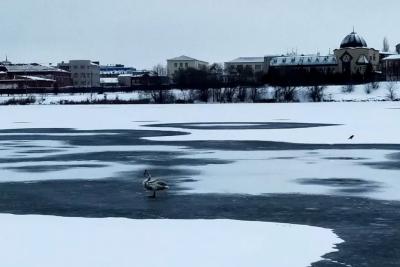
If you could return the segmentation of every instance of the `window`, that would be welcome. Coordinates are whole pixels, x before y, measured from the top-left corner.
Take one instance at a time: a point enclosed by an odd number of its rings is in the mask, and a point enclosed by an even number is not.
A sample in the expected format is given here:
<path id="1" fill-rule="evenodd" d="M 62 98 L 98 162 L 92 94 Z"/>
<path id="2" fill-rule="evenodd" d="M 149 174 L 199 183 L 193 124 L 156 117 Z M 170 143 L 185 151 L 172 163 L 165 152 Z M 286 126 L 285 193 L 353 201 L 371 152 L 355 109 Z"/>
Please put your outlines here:
<path id="1" fill-rule="evenodd" d="M 188 63 L 185 63 L 185 67 L 188 68 Z"/>
<path id="2" fill-rule="evenodd" d="M 80 68 L 83 69 L 86 67 L 83 65 L 81 65 Z"/>
<path id="3" fill-rule="evenodd" d="M 261 65 L 255 65 L 255 70 L 261 70 Z"/>
<path id="4" fill-rule="evenodd" d="M 178 63 L 174 63 L 174 67 L 177 68 L 178 67 Z"/>
<path id="5" fill-rule="evenodd" d="M 183 67 L 183 63 L 179 63 L 179 66 L 182 67 Z"/>

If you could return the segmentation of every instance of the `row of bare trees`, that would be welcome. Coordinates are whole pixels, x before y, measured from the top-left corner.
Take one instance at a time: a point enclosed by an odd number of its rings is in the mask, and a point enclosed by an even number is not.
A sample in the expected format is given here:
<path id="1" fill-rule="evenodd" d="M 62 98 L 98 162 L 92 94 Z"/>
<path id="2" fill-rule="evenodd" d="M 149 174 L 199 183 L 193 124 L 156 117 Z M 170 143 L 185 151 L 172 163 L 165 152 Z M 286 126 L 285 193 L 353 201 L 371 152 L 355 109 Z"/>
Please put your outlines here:
<path id="1" fill-rule="evenodd" d="M 229 103 L 244 102 L 248 103 L 271 102 L 289 102 L 310 101 L 314 102 L 331 101 L 326 92 L 327 86 L 315 85 L 306 87 L 284 86 L 263 87 L 251 86 L 242 86 L 215 88 L 191 89 L 159 90 L 151 90 L 145 92 L 146 96 L 154 103 L 193 103 L 197 102 L 210 103 Z M 370 94 L 379 88 L 384 89 L 386 99 L 391 101 L 398 100 L 400 97 L 398 94 L 399 84 L 391 82 L 382 84 L 376 83 L 371 83 L 364 85 L 364 89 L 365 93 Z M 342 93 L 352 93 L 356 89 L 353 84 L 342 86 Z"/>

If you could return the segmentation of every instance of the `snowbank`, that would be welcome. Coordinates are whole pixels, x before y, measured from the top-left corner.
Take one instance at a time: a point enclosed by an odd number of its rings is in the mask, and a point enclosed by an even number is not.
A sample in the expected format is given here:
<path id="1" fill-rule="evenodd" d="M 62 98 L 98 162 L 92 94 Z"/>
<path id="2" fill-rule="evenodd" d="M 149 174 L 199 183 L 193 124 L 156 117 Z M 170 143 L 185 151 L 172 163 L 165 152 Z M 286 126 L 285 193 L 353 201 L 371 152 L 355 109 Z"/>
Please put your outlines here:
<path id="1" fill-rule="evenodd" d="M 102 219 L 67 218 L 44 216 L 26 216 L 0 215 L 1 226 L 0 231 L 1 248 L 0 253 L 0 265 L 10 267 L 28 266 L 33 267 L 71 267 L 90 266 L 103 267 L 116 266 L 120 267 L 143 266 L 159 267 L 170 266 L 213 267 L 228 266 L 232 267 L 247 266 L 304 267 L 320 260 L 323 255 L 335 251 L 335 244 L 343 242 L 330 229 L 297 225 L 260 222 L 252 222 L 225 220 L 134 220 L 114 218 Z"/>

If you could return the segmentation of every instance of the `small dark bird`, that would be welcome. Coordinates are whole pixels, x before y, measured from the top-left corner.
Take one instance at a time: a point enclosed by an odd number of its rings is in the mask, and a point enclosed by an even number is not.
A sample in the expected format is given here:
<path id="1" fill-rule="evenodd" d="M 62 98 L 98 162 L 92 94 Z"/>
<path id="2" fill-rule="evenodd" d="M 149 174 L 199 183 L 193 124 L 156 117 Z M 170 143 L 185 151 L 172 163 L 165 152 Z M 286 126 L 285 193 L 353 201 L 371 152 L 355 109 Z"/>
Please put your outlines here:
<path id="1" fill-rule="evenodd" d="M 149 197 L 154 198 L 156 198 L 156 192 L 158 191 L 162 191 L 168 189 L 169 187 L 166 182 L 157 179 L 153 179 L 152 181 L 152 178 L 150 174 L 146 169 L 143 176 L 146 178 L 143 182 L 143 187 L 144 185 L 145 190 L 154 192 L 153 193 L 151 197 L 150 195 Z"/>
<path id="2" fill-rule="evenodd" d="M 348 139 L 348 140 L 352 140 L 354 137 L 354 135 L 351 135 Z"/>

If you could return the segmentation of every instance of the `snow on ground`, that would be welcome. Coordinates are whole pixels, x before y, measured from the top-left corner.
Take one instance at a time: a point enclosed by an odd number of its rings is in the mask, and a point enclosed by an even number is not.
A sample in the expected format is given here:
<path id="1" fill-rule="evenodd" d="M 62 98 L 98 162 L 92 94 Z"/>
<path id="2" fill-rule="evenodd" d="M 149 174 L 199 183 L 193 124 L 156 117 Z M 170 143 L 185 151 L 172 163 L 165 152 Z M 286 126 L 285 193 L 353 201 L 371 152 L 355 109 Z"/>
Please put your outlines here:
<path id="1" fill-rule="evenodd" d="M 0 96 L 0 104 L 10 99 L 22 99 L 30 96 L 34 96 L 36 100 L 35 103 L 47 105 L 52 104 L 58 104 L 62 101 L 73 101 L 77 102 L 81 101 L 108 100 L 113 100 L 117 99 L 122 100 L 140 100 L 147 99 L 151 100 L 151 95 L 143 91 L 127 92 L 112 92 L 100 93 L 96 92 L 88 93 L 50 94 L 37 94 L 9 95 L 5 94 Z M 324 101 L 335 101 L 339 102 L 344 101 L 385 101 L 390 100 L 388 88 L 389 83 L 394 85 L 395 98 L 400 98 L 400 86 L 398 82 L 380 82 L 377 89 L 371 88 L 371 84 L 353 85 L 353 92 L 343 92 L 345 86 L 335 85 L 327 86 L 324 91 Z M 301 102 L 309 102 L 310 100 L 307 90 L 307 87 L 298 87 L 296 91 L 296 99 Z M 266 99 L 273 99 L 274 95 L 274 87 L 266 86 L 261 88 L 260 89 L 260 97 Z M 187 93 L 181 90 L 175 89 L 172 92 L 176 99 L 187 100 Z M 369 85 L 369 94 L 366 90 Z"/>
<path id="2" fill-rule="evenodd" d="M 1 127 L 5 129 L 16 128 L 66 128 L 89 129 L 149 129 L 143 125 L 152 123 L 217 122 L 240 122 L 241 124 L 249 122 L 284 122 L 323 123 L 340 124 L 337 126 L 305 128 L 301 129 L 237 130 L 193 130 L 174 128 L 152 128 L 150 129 L 175 130 L 179 130 L 192 133 L 189 135 L 151 138 L 155 140 L 258 140 L 304 143 L 321 143 L 325 144 L 342 143 L 400 143 L 399 126 L 400 102 L 334 103 L 263 104 L 220 104 L 186 105 L 116 105 L 70 106 L 14 106 L 0 107 Z M 346 139 L 351 135 L 355 135 L 355 139 L 350 142 Z"/>
<path id="3" fill-rule="evenodd" d="M 229 266 L 233 267 L 250 266 L 303 267 L 320 260 L 323 255 L 335 251 L 335 244 L 343 242 L 331 230 L 317 227 L 286 224 L 224 220 L 134 220 L 118 218 L 97 219 L 77 218 L 63 218 L 47 216 L 19 216 L 4 214 L 0 216 L 1 225 L 0 232 L 1 247 L 0 252 L 0 265 L 10 267 L 28 266 L 33 267 L 51 266 L 64 267 L 73 266 L 77 267 L 92 266 L 100 267 L 116 266 L 120 267 L 143 266 L 175 266 L 210 267 Z"/>

